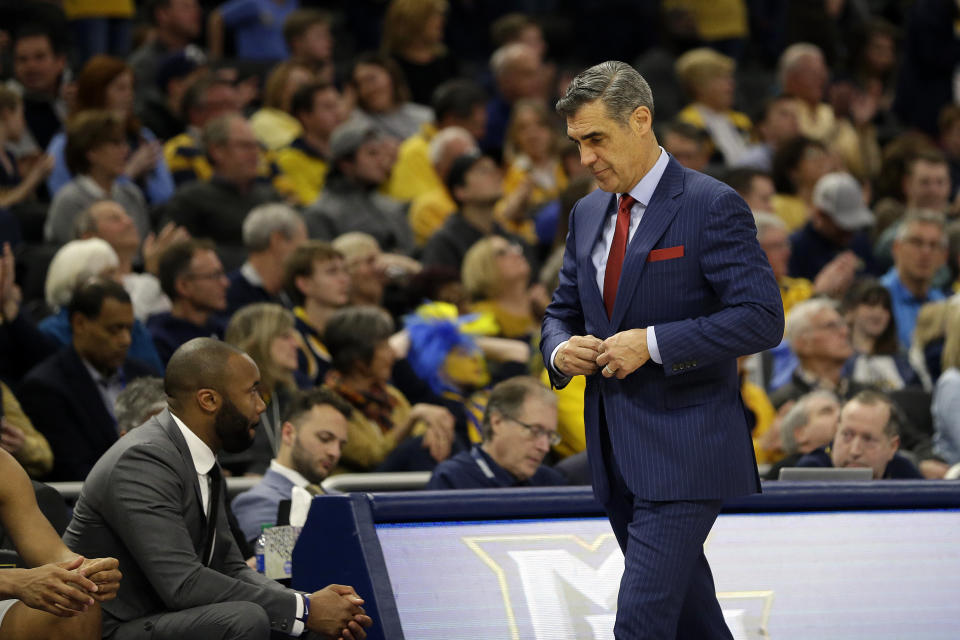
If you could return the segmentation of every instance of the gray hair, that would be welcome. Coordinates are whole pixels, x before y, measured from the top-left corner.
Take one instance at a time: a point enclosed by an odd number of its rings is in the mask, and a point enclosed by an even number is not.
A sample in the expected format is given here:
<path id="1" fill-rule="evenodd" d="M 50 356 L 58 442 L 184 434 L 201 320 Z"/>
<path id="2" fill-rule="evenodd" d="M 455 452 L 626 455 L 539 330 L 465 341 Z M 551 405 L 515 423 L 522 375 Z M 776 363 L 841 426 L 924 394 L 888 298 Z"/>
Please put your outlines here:
<path id="1" fill-rule="evenodd" d="M 235 113 L 228 113 L 217 117 L 205 124 L 202 131 L 201 138 L 204 151 L 208 151 L 211 146 L 218 145 L 218 146 L 227 144 L 230 139 L 230 130 L 232 122 L 237 119 L 246 120 L 242 115 Z"/>
<path id="2" fill-rule="evenodd" d="M 791 343 L 802 333 L 806 332 L 810 327 L 814 316 L 826 309 L 838 310 L 838 304 L 832 300 L 825 298 L 811 298 L 793 306 L 787 318 L 785 330 L 785 337 L 787 341 Z"/>
<path id="3" fill-rule="evenodd" d="M 535 50 L 527 44 L 516 42 L 501 46 L 492 53 L 490 60 L 490 68 L 494 76 L 498 77 L 509 70 L 516 60 L 528 54 L 536 54 Z"/>
<path id="4" fill-rule="evenodd" d="M 128 432 L 134 428 L 141 425 L 154 415 L 167 407 L 167 397 L 164 388 L 164 380 L 158 377 L 148 376 L 132 380 L 116 398 L 114 411 L 116 416 L 118 431 L 123 432 Z"/>
<path id="5" fill-rule="evenodd" d="M 251 252 L 265 251 L 269 246 L 272 234 L 279 231 L 288 239 L 294 236 L 304 223 L 301 214 L 288 205 L 281 203 L 267 203 L 256 207 L 247 214 L 242 226 L 242 238 L 244 246 Z"/>
<path id="6" fill-rule="evenodd" d="M 503 381 L 494 386 L 490 394 L 484 414 L 482 428 L 484 441 L 489 440 L 492 435 L 491 418 L 492 413 L 496 412 L 503 416 L 510 417 L 516 416 L 526 400 L 530 395 L 534 394 L 544 402 L 552 406 L 556 406 L 556 395 L 539 380 L 531 376 L 517 376 Z"/>
<path id="7" fill-rule="evenodd" d="M 768 231 L 772 229 L 787 230 L 787 227 L 783 220 L 774 214 L 763 212 L 754 212 L 754 218 L 757 229 L 757 238 L 760 239 Z"/>
<path id="8" fill-rule="evenodd" d="M 45 300 L 50 307 L 56 308 L 67 307 L 77 287 L 91 277 L 101 275 L 104 271 L 119 267 L 119 260 L 115 251 L 105 240 L 98 238 L 70 241 L 61 247 L 50 262 L 45 282 Z"/>
<path id="9" fill-rule="evenodd" d="M 813 400 L 821 398 L 839 403 L 836 394 L 828 390 L 814 390 L 799 398 L 784 417 L 780 426 L 780 433 L 783 450 L 786 455 L 791 455 L 797 452 L 797 444 L 795 434 L 796 430 L 807 425 L 811 420 L 810 407 Z"/>
<path id="10" fill-rule="evenodd" d="M 606 61 L 582 71 L 571 81 L 564 95 L 556 104 L 556 111 L 562 117 L 566 118 L 574 115 L 581 107 L 598 99 L 605 105 L 608 116 L 625 124 L 637 107 L 645 106 L 654 114 L 654 104 L 652 91 L 648 83 L 632 66 L 620 61 Z"/>
<path id="11" fill-rule="evenodd" d="M 465 128 L 457 126 L 451 126 L 443 129 L 436 134 L 431 140 L 429 144 L 428 151 L 429 159 L 432 166 L 437 167 L 444 158 L 447 151 L 448 146 L 455 142 L 460 141 L 468 143 L 471 147 L 476 148 L 477 144 L 472 135 Z"/>
<path id="12" fill-rule="evenodd" d="M 811 43 L 801 42 L 789 46 L 783 51 L 778 62 L 778 77 L 781 87 L 785 84 L 786 78 L 796 65 L 802 60 L 807 57 L 813 56 L 822 59 L 824 58 L 822 50 L 818 46 Z"/>
<path id="13" fill-rule="evenodd" d="M 934 209 L 924 208 L 909 208 L 905 213 L 903 218 L 896 231 L 895 238 L 898 242 L 904 241 L 908 235 L 910 227 L 917 224 L 930 224 L 939 227 L 942 233 L 942 242 L 943 248 L 947 247 L 948 239 L 946 233 L 946 219 L 944 213 Z"/>

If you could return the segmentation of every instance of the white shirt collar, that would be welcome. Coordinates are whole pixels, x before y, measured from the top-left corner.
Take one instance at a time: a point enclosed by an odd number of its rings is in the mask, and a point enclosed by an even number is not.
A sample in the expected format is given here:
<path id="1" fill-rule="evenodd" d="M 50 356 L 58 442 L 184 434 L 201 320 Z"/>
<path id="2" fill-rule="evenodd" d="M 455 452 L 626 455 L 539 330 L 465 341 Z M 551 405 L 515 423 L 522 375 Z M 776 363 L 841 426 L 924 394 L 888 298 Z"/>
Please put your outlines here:
<path id="1" fill-rule="evenodd" d="M 670 155 L 660 146 L 660 153 L 658 159 L 654 165 L 643 177 L 629 192 L 629 193 L 637 202 L 645 207 L 648 206 L 669 162 Z"/>
<path id="2" fill-rule="evenodd" d="M 263 287 L 263 280 L 256 268 L 249 261 L 245 261 L 241 267 L 241 274 L 251 285 L 256 286 Z"/>
<path id="3" fill-rule="evenodd" d="M 310 484 L 310 482 L 298 472 L 281 464 L 275 459 L 271 460 L 269 469 L 281 475 L 292 482 L 296 487 L 304 488 Z"/>
<path id="4" fill-rule="evenodd" d="M 108 193 L 101 187 L 88 175 L 80 175 L 76 177 L 77 185 L 91 194 L 98 198 L 107 198 L 111 195 Z"/>
<path id="5" fill-rule="evenodd" d="M 191 455 L 196 470 L 198 474 L 205 475 L 211 470 L 216 461 L 214 453 L 205 442 L 204 442 L 175 415 L 171 411 L 171 416 L 183 435 Z"/>

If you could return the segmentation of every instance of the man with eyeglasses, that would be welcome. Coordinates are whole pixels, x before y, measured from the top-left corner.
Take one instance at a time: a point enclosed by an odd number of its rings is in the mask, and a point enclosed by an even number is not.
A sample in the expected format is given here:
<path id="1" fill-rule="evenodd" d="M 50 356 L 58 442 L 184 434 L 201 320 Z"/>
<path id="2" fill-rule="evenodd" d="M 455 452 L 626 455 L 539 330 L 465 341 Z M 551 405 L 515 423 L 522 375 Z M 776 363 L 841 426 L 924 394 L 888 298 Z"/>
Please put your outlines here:
<path id="1" fill-rule="evenodd" d="M 519 376 L 500 382 L 492 389 L 483 420 L 483 442 L 468 451 L 461 452 L 437 466 L 426 489 L 472 489 L 529 486 L 554 486 L 566 484 L 565 477 L 558 471 L 541 463 L 552 445 L 559 444 L 556 401 L 552 392 L 533 377 Z"/>
<path id="2" fill-rule="evenodd" d="M 832 444 L 815 450 L 798 461 L 796 467 L 869 468 L 873 470 L 873 479 L 923 479 L 922 475 L 911 461 L 897 452 L 899 445 L 900 415 L 888 397 L 878 391 L 866 390 L 859 393 L 846 403 L 841 411 L 839 425 Z"/>
<path id="3" fill-rule="evenodd" d="M 925 304 L 945 299 L 945 293 L 932 287 L 935 276 L 945 263 L 947 256 L 947 241 L 944 218 L 940 211 L 921 209 L 909 213 L 897 230 L 892 250 L 895 265 L 881 278 L 881 283 L 891 292 L 893 317 L 896 323 L 898 337 L 902 346 L 909 348 L 919 309 Z"/>
<path id="4" fill-rule="evenodd" d="M 152 315 L 147 322 L 147 327 L 151 334 L 158 352 L 165 365 L 179 346 L 196 337 L 223 337 L 225 324 L 219 314 L 226 310 L 228 280 L 212 243 L 208 241 L 191 239 L 174 244 L 161 254 L 158 263 L 158 275 L 162 289 L 172 302 L 171 311 Z"/>
<path id="5" fill-rule="evenodd" d="M 797 399 L 816 389 L 824 389 L 832 391 L 841 397 L 849 397 L 864 388 L 843 375 L 844 365 L 853 353 L 848 327 L 839 313 L 835 302 L 824 298 L 813 298 L 794 305 L 786 321 L 785 339 L 799 362 L 788 382 L 774 391 L 769 398 L 777 410 L 789 401 Z"/>

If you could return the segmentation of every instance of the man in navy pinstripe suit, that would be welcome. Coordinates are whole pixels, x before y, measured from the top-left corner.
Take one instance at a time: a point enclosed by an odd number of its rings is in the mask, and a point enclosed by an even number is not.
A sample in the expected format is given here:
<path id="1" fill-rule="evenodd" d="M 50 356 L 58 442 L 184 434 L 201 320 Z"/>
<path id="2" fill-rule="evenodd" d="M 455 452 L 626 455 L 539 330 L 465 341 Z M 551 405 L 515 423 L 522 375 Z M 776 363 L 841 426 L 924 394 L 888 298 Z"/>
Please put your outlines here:
<path id="1" fill-rule="evenodd" d="M 626 559 L 614 635 L 619 639 L 656 638 L 729 638 L 702 546 L 725 498 L 759 492 L 759 481 L 736 373 L 736 357 L 777 346 L 784 330 L 780 293 L 759 243 L 748 206 L 732 189 L 700 173 L 684 169 L 660 147 L 652 130 L 653 100 L 649 86 L 633 68 L 621 62 L 606 62 L 584 71 L 574 79 L 556 109 L 567 121 L 567 133 L 580 147 L 581 162 L 592 170 L 600 187 L 573 206 L 559 286 L 544 318 L 541 346 L 554 386 L 563 387 L 573 375 L 587 375 L 584 412 L 594 493 L 605 508 Z"/>

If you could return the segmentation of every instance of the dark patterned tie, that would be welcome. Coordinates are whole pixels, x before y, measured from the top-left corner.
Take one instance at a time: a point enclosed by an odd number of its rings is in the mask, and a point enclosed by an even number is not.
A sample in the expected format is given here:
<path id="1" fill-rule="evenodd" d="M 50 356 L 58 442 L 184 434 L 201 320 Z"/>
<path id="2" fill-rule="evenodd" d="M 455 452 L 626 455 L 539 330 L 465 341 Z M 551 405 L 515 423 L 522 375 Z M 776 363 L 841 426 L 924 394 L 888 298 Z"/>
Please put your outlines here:
<path id="1" fill-rule="evenodd" d="M 631 209 L 636 200 L 628 194 L 623 194 L 618 208 L 615 231 L 611 244 L 604 276 L 604 282 L 603 297 L 608 316 L 612 318 L 617 293 L 617 289 L 623 265 L 629 232 Z"/>

